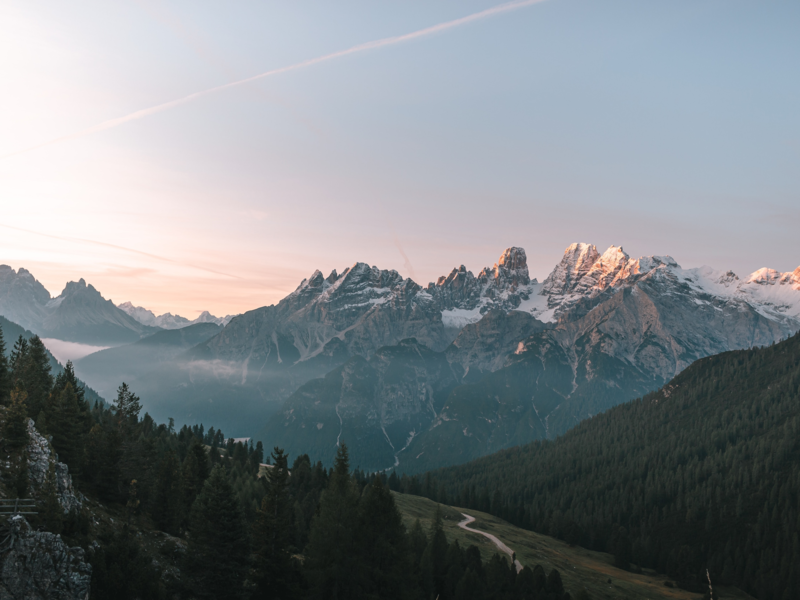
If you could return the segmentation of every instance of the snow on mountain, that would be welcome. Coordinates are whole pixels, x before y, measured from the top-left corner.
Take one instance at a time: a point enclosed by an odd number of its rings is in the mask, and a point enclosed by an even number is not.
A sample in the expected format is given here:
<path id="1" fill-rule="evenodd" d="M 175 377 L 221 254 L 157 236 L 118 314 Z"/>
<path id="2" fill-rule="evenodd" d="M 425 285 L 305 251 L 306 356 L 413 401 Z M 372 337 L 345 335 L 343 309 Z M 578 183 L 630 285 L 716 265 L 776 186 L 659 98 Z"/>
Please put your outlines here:
<path id="1" fill-rule="evenodd" d="M 142 307 L 135 306 L 129 301 L 118 305 L 118 308 L 125 312 L 137 321 L 142 324 L 169 330 L 179 329 L 197 323 L 212 323 L 225 326 L 236 315 L 227 315 L 224 317 L 216 317 L 212 315 L 207 311 L 203 311 L 200 316 L 193 320 L 190 320 L 184 317 L 167 313 L 157 316 L 151 311 Z"/>
<path id="2" fill-rule="evenodd" d="M 517 294 L 528 296 L 515 308 L 546 322 L 553 322 L 582 300 L 594 298 L 605 292 L 618 288 L 631 286 L 644 278 L 665 279 L 676 285 L 685 285 L 696 294 L 698 302 L 746 303 L 764 317 L 795 329 L 800 328 L 800 267 L 793 272 L 781 273 L 772 269 L 762 268 L 742 280 L 731 271 L 721 271 L 708 267 L 684 269 L 670 256 L 648 256 L 632 259 L 621 247 L 611 246 L 601 256 L 594 245 L 576 242 L 567 248 L 561 261 L 540 286 L 534 283 L 519 287 Z"/>

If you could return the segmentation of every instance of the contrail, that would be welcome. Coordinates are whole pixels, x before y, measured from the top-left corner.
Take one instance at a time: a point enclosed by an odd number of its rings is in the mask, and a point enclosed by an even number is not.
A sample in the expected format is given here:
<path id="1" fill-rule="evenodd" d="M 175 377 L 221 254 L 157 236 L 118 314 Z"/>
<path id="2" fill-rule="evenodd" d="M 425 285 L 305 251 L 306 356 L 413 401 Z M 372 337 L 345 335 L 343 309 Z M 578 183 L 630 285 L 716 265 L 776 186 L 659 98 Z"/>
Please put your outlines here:
<path id="1" fill-rule="evenodd" d="M 475 21 L 542 2 L 546 0 L 520 0 L 510 2 L 463 17 L 406 34 L 384 38 L 360 44 L 350 48 L 307 60 L 287 66 L 270 70 L 260 74 L 190 94 L 184 97 L 148 108 L 139 110 L 119 118 L 111 119 L 84 130 L 48 141 L 41 144 L 0 156 L 0 160 L 57 143 L 70 140 L 115 127 L 124 123 L 142 118 L 192 101 L 198 98 L 237 86 L 272 76 L 300 69 L 353 54 L 393 45 L 428 36 L 470 23 Z"/>

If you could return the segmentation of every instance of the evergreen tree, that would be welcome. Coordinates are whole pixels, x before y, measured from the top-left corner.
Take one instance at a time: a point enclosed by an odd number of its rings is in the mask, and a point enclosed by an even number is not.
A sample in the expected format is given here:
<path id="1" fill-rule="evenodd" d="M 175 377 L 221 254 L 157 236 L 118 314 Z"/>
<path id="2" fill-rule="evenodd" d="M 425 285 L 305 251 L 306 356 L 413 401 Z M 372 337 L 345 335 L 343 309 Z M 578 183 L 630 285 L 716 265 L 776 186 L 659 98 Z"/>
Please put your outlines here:
<path id="1" fill-rule="evenodd" d="M 312 523 L 307 554 L 307 572 L 310 588 L 310 597 L 319 600 L 343 600 L 349 598 L 358 598 L 362 596 L 362 575 L 356 555 L 355 535 L 358 501 L 358 490 L 350 476 L 349 457 L 346 445 L 342 443 L 338 449 L 328 487 L 322 494 L 318 513 Z"/>
<path id="2" fill-rule="evenodd" d="M 8 358 L 5 353 L 6 349 L 2 328 L 0 328 L 0 405 L 5 405 L 8 401 L 11 389 L 11 375 Z"/>
<path id="3" fill-rule="evenodd" d="M 291 556 L 290 548 L 294 537 L 293 518 L 294 508 L 289 496 L 288 483 L 289 474 L 287 457 L 281 448 L 276 447 L 272 454 L 273 467 L 267 470 L 266 479 L 267 492 L 257 513 L 254 529 L 254 543 L 256 550 L 256 598 L 282 600 L 297 596 L 300 577 L 297 567 Z"/>
<path id="4" fill-rule="evenodd" d="M 11 457 L 16 456 L 16 460 L 11 459 L 9 471 L 4 474 L 9 486 L 14 492 L 18 498 L 26 498 L 29 482 L 27 453 L 26 448 L 29 442 L 28 425 L 28 418 L 26 413 L 25 392 L 12 391 L 10 395 L 10 402 L 5 414 L 5 420 L 2 432 L 2 449 L 7 453 L 11 453 Z"/>
<path id="5" fill-rule="evenodd" d="M 410 569 L 408 540 L 402 519 L 390 490 L 384 486 L 380 477 L 376 476 L 364 491 L 360 501 L 356 535 L 356 547 L 360 555 L 360 566 L 365 581 L 364 590 L 367 596 L 384 599 L 400 599 L 406 597 L 408 586 L 408 573 Z"/>
<path id="6" fill-rule="evenodd" d="M 54 391 L 50 396 L 46 413 L 46 420 L 48 432 L 52 437 L 52 444 L 59 457 L 60 461 L 68 465 L 73 476 L 79 476 L 81 469 L 84 450 L 84 421 L 77 394 L 74 390 L 71 383 L 67 383 L 58 391 Z"/>
<path id="7" fill-rule="evenodd" d="M 11 379 L 11 387 L 17 387 L 24 374 L 24 369 L 28 356 L 28 341 L 20 334 L 13 347 L 10 357 Z"/>
<path id="8" fill-rule="evenodd" d="M 12 382 L 14 387 L 25 390 L 27 394 L 27 413 L 29 417 L 35 418 L 46 409 L 47 400 L 53 385 L 53 379 L 46 349 L 39 336 L 34 336 L 27 342 L 20 336 L 12 353 Z"/>
<path id="9" fill-rule="evenodd" d="M 212 598 L 218 600 L 239 599 L 244 597 L 244 582 L 248 567 L 247 561 L 249 553 L 247 534 L 239 505 L 224 470 L 216 466 L 205 483 L 192 508 L 190 520 L 190 533 L 186 569 L 192 580 L 191 589 L 197 598 Z"/>
<path id="10" fill-rule="evenodd" d="M 198 494 L 202 491 L 203 485 L 210 474 L 211 470 L 211 464 L 207 452 L 201 443 L 194 437 L 182 466 L 182 484 L 183 490 L 182 494 L 185 507 L 185 513 L 188 514 Z"/>
<path id="11" fill-rule="evenodd" d="M 161 530 L 174 535 L 178 533 L 184 517 L 184 505 L 182 495 L 182 486 L 180 465 L 174 452 L 170 450 L 162 458 L 158 468 L 153 496 L 153 507 L 151 513 L 153 519 Z"/>
<path id="12" fill-rule="evenodd" d="M 445 570 L 445 558 L 448 546 L 444 532 L 440 506 L 438 504 L 432 524 L 428 543 L 421 560 L 421 565 L 424 589 L 429 594 L 437 595 L 441 594 L 444 588 Z"/>
<path id="13" fill-rule="evenodd" d="M 122 429 L 127 429 L 136 425 L 138 421 L 138 416 L 141 409 L 141 405 L 139 397 L 132 392 L 127 384 L 123 382 L 118 389 L 117 397 L 114 402 L 114 406 L 119 424 Z"/>

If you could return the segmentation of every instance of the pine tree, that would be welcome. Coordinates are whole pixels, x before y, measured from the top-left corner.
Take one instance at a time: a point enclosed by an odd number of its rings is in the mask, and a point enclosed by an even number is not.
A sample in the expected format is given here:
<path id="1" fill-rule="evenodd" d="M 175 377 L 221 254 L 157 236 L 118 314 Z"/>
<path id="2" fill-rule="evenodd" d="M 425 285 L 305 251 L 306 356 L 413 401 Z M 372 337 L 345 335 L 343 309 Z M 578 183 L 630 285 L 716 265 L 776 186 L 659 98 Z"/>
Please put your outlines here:
<path id="1" fill-rule="evenodd" d="M 190 534 L 186 570 L 192 579 L 191 588 L 197 598 L 211 598 L 221 600 L 231 600 L 244 598 L 244 582 L 248 567 L 247 561 L 249 553 L 246 530 L 239 505 L 224 471 L 220 466 L 214 468 L 193 505 L 190 520 Z"/>
<path id="2" fill-rule="evenodd" d="M 360 555 L 360 565 L 365 581 L 364 592 L 369 596 L 383 599 L 406 598 L 408 586 L 407 574 L 410 570 L 408 541 L 402 519 L 390 490 L 384 486 L 380 477 L 376 476 L 370 485 L 365 489 L 360 502 L 356 535 L 356 547 Z"/>
<path id="3" fill-rule="evenodd" d="M 198 494 L 202 491 L 203 485 L 210 474 L 211 470 L 211 464 L 207 453 L 201 443 L 195 438 L 192 442 L 185 459 L 182 468 L 182 484 L 183 490 L 182 494 L 185 507 L 185 511 L 187 516 Z"/>
<path id="4" fill-rule="evenodd" d="M 20 336 L 12 352 L 12 383 L 14 387 L 25 390 L 27 394 L 27 415 L 36 418 L 41 412 L 46 411 L 46 404 L 53 385 L 53 379 L 47 351 L 39 336 L 34 336 L 27 342 Z"/>
<path id="5" fill-rule="evenodd" d="M 54 391 L 50 396 L 48 403 L 45 420 L 48 426 L 48 432 L 52 437 L 52 444 L 59 457 L 60 461 L 68 465 L 73 476 L 79 476 L 81 471 L 84 448 L 84 420 L 78 397 L 73 388 L 71 383 L 67 383 L 58 391 Z"/>
<path id="6" fill-rule="evenodd" d="M 180 467 L 174 452 L 170 450 L 162 458 L 158 468 L 153 496 L 153 507 L 151 513 L 153 519 L 161 530 L 174 535 L 178 533 L 184 516 L 184 506 L 182 496 L 182 485 Z"/>
<path id="7" fill-rule="evenodd" d="M 27 361 L 28 353 L 28 341 L 20 334 L 14 345 L 10 357 L 11 379 L 11 387 L 17 387 L 19 381 L 23 377 L 24 371 L 24 367 Z"/>
<path id="8" fill-rule="evenodd" d="M 296 596 L 300 579 L 298 568 L 291 557 L 290 548 L 294 537 L 293 518 L 294 508 L 289 495 L 288 484 L 289 475 L 287 458 L 282 449 L 276 447 L 272 454 L 273 467 L 267 470 L 266 479 L 267 492 L 257 513 L 254 528 L 254 543 L 256 550 L 256 599 L 286 599 Z"/>
<path id="9" fill-rule="evenodd" d="M 5 353 L 6 349 L 2 328 L 0 328 L 0 405 L 4 405 L 8 402 L 11 389 L 11 375 L 8 358 Z"/>
<path id="10" fill-rule="evenodd" d="M 3 450 L 17 456 L 17 460 L 11 460 L 11 467 L 5 475 L 10 487 L 19 498 L 26 497 L 29 483 L 28 474 L 28 465 L 26 448 L 29 442 L 28 423 L 25 401 L 25 392 L 12 391 L 10 395 L 10 402 L 5 414 L 5 421 L 2 431 L 1 446 Z"/>
<path id="11" fill-rule="evenodd" d="M 137 424 L 139 412 L 141 411 L 141 405 L 139 397 L 132 392 L 127 384 L 123 382 L 118 389 L 117 397 L 114 402 L 114 407 L 120 427 L 123 429 L 127 429 Z"/>
<path id="12" fill-rule="evenodd" d="M 346 445 L 342 443 L 337 452 L 333 470 L 328 487 L 322 494 L 318 512 L 312 523 L 307 551 L 307 572 L 310 588 L 310 597 L 318 600 L 357 598 L 362 595 L 361 573 L 357 559 L 354 532 L 357 518 L 358 490 L 350 476 L 349 458 Z"/>
<path id="13" fill-rule="evenodd" d="M 428 545 L 423 554 L 421 562 L 423 585 L 427 593 L 435 595 L 441 594 L 444 587 L 445 571 L 445 556 L 448 548 L 448 544 L 444 532 L 440 506 L 438 504 L 431 527 Z"/>

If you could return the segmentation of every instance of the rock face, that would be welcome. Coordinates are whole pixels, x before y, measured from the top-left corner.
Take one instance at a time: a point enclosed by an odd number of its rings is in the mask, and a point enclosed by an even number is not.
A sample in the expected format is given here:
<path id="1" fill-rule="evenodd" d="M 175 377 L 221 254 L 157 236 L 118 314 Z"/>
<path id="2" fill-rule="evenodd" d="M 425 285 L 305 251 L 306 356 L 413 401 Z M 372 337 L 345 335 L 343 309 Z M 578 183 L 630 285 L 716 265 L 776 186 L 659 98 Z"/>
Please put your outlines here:
<path id="1" fill-rule="evenodd" d="M 394 346 L 381 348 L 368 360 L 357 355 L 322 378 L 311 381 L 300 387 L 285 403 L 282 410 L 270 423 L 264 437 L 268 439 L 279 439 L 291 455 L 306 453 L 316 457 L 327 456 L 342 441 L 346 441 L 352 456 L 358 457 L 353 464 L 367 470 L 377 470 L 400 464 L 401 456 L 416 435 L 428 429 L 441 410 L 448 395 L 458 382 L 443 353 L 435 352 L 413 339 L 407 339 Z"/>
<path id="2" fill-rule="evenodd" d="M 92 568 L 85 560 L 83 548 L 78 547 L 68 548 L 59 535 L 51 533 L 34 531 L 22 516 L 16 516 L 6 520 L 0 527 L 0 600 L 89 600 Z"/>
<path id="3" fill-rule="evenodd" d="M 423 287 L 393 271 L 358 263 L 340 273 L 315 272 L 281 302 L 234 317 L 220 332 L 169 363 L 170 369 L 137 374 L 142 381 L 159 382 L 142 395 L 146 409 L 159 420 L 178 415 L 189 421 L 213 423 L 234 437 L 259 434 L 252 424 L 268 422 L 262 440 L 332 460 L 338 438 L 359 449 L 352 462 L 365 468 L 389 468 L 399 459 L 401 470 L 419 470 L 465 460 L 505 446 L 558 435 L 585 418 L 661 386 L 698 358 L 725 351 L 772 343 L 800 329 L 800 269 L 786 274 L 764 268 L 747 277 L 708 268 L 683 269 L 669 256 L 632 257 L 615 245 L 601 253 L 591 244 L 571 244 L 548 277 L 541 283 L 530 277 L 525 250 L 514 246 L 504 251 L 494 266 L 482 269 L 476 276 L 463 265 Z M 124 360 L 103 366 L 108 377 L 121 381 L 132 374 Z M 413 389 L 436 390 L 436 402 L 411 401 Z M 401 357 L 388 362 L 394 366 L 382 372 L 380 357 L 391 355 L 393 347 Z M 386 377 L 396 377 L 398 394 L 387 392 Z M 408 367 L 421 356 L 431 365 Z"/>
<path id="4" fill-rule="evenodd" d="M 45 306 L 51 299 L 50 294 L 41 283 L 36 280 L 31 273 L 24 268 L 20 268 L 18 272 L 6 265 L 0 265 L 0 314 L 12 321 L 27 329 L 35 330 L 45 317 L 47 313 Z"/>
<path id="5" fill-rule="evenodd" d="M 508 446 L 559 435 L 583 419 L 658 388 L 697 359 L 728 350 L 772 343 L 800 329 L 800 281 L 796 274 L 762 270 L 744 279 L 707 268 L 683 270 L 671 257 L 630 258 L 622 248 L 613 246 L 601 255 L 592 244 L 573 244 L 543 284 L 529 279 L 524 250 L 509 248 L 492 269 L 484 269 L 476 278 L 462 266 L 416 294 L 442 312 L 443 324 L 459 332 L 444 354 L 451 370 L 442 381 L 427 379 L 425 385 L 445 385 L 454 377 L 459 385 L 452 386 L 445 402 L 423 430 L 415 427 L 402 453 L 396 453 L 396 440 L 379 434 L 378 422 L 352 417 L 363 425 L 348 433 L 348 419 L 343 416 L 342 440 L 363 450 L 352 455 L 354 463 L 383 469 L 393 467 L 392 455 L 399 460 L 398 470 L 414 472 L 462 462 Z M 282 445 L 303 429 L 308 445 L 319 447 L 323 461 L 332 458 L 335 447 L 324 433 L 314 431 L 300 409 L 307 402 L 356 402 L 319 385 L 316 380 L 305 385 L 270 423 L 265 440 Z M 394 400 L 375 391 L 360 397 L 364 407 L 377 404 L 390 411 Z M 372 438 L 365 433 L 372 422 Z"/>
<path id="6" fill-rule="evenodd" d="M 94 345 L 116 345 L 133 342 L 148 334 L 153 333 L 159 329 L 143 325 L 113 304 L 110 300 L 105 300 L 97 290 L 82 279 L 77 282 L 69 282 L 59 296 L 51 299 L 49 292 L 24 268 L 17 272 L 5 265 L 0 265 L 0 314 L 41 336 Z"/>
<path id="7" fill-rule="evenodd" d="M 29 443 L 27 447 L 28 461 L 28 473 L 31 490 L 34 497 L 38 497 L 42 495 L 49 485 L 53 486 L 59 503 L 66 514 L 73 510 L 81 509 L 82 501 L 78 492 L 74 489 L 67 465 L 58 461 L 49 443 L 35 428 L 33 420 L 29 418 L 28 425 Z"/>

